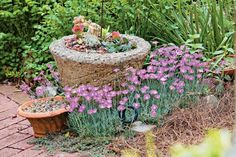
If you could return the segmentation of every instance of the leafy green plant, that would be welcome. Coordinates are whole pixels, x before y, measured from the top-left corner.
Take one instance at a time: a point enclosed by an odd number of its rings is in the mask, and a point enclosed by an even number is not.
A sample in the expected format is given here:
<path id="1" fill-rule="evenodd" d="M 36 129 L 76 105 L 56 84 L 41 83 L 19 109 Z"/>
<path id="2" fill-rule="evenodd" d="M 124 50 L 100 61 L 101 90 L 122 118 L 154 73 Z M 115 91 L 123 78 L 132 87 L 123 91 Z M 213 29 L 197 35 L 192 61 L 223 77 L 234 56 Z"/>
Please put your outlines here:
<path id="1" fill-rule="evenodd" d="M 211 130 L 207 133 L 209 134 L 205 137 L 203 142 L 198 145 L 187 146 L 180 144 L 175 144 L 171 149 L 171 156 L 174 157 L 181 157 L 185 156 L 192 157 L 203 157 L 201 156 L 208 157 L 221 157 L 225 155 L 226 155 L 226 151 L 227 151 L 230 149 L 231 145 L 231 133 L 227 130 Z"/>
<path id="2" fill-rule="evenodd" d="M 120 126 L 120 121 L 118 117 L 118 114 L 116 110 L 110 110 L 104 109 L 106 110 L 99 110 L 96 114 L 90 115 L 86 113 L 79 113 L 76 111 L 69 114 L 69 124 L 70 128 L 76 132 L 80 137 L 111 137 L 117 134 L 118 133 L 117 131 Z"/>
<path id="3" fill-rule="evenodd" d="M 20 40 L 20 38 L 16 37 L 13 35 L 9 33 L 4 33 L 0 32 L 0 61 L 0 79 L 1 79 L 5 76 L 16 78 L 19 77 L 18 71 L 21 64 L 20 59 L 21 59 L 20 54 L 21 50 L 20 49 L 22 43 Z"/>
<path id="4" fill-rule="evenodd" d="M 136 45 L 131 43 L 127 38 L 123 37 L 119 37 L 118 39 L 114 39 L 109 41 L 106 41 L 106 40 L 102 42 L 102 45 L 106 48 L 109 53 L 125 52 L 126 51 L 136 48 Z"/>
<path id="5" fill-rule="evenodd" d="M 30 41 L 35 34 L 36 28 L 35 30 L 34 25 L 39 24 L 44 16 L 47 14 L 50 7 L 53 7 L 54 1 L 50 0 L 38 0 L 40 1 L 28 0 L 16 1 L 2 0 L 0 3 L 0 44 L 1 42 L 0 55 L 1 60 L 0 67 L 0 79 L 6 78 L 15 78 L 24 77 L 24 69 L 20 69 L 24 66 L 25 61 L 27 60 L 27 56 L 25 51 L 27 45 L 33 45 Z M 32 63 L 35 60 L 28 61 Z M 30 70 L 32 74 L 33 73 L 31 68 Z M 38 63 L 34 64 L 37 65 Z"/>
<path id="6" fill-rule="evenodd" d="M 159 5 L 156 5 L 150 1 L 152 9 L 159 10 L 152 13 L 154 14 L 148 20 L 152 22 L 153 27 L 155 27 L 158 33 L 155 38 L 160 41 L 166 43 L 173 43 L 178 45 L 191 42 L 189 46 L 195 49 L 198 48 L 204 48 L 204 56 L 207 59 L 217 55 L 213 53 L 225 52 L 224 53 L 230 54 L 233 52 L 228 48 L 232 48 L 232 36 L 234 32 L 233 28 L 232 15 L 232 9 L 231 5 L 235 2 L 232 0 L 227 0 L 225 1 L 221 0 L 217 2 L 213 0 L 208 0 L 192 2 L 189 4 L 187 0 L 169 1 L 163 2 L 165 1 L 160 1 Z M 194 40 L 190 39 L 189 41 L 189 35 L 194 36 Z"/>
<path id="7" fill-rule="evenodd" d="M 203 48 L 205 60 L 209 60 L 215 56 L 225 56 L 233 53 L 232 48 L 233 24 L 232 17 L 235 4 L 235 0 L 218 0 L 220 1 L 210 0 L 195 1 L 185 0 L 162 0 L 158 1 L 154 0 L 118 0 L 114 1 L 104 1 L 104 9 L 103 26 L 108 27 L 112 30 L 118 30 L 122 33 L 134 34 L 142 37 L 148 40 L 158 40 L 160 44 L 174 43 L 176 45 L 180 45 L 185 44 L 192 48 L 193 52 Z M 2 78 L 7 76 L 12 77 L 22 77 L 30 80 L 46 66 L 42 65 L 54 59 L 48 51 L 48 46 L 54 39 L 71 34 L 71 30 L 73 17 L 80 15 L 84 15 L 96 23 L 100 23 L 100 0 L 60 0 L 56 1 L 52 0 L 42 0 L 36 1 L 30 0 L 16 1 L 2 0 L 0 3 L 0 31 L 1 29 L 0 41 L 1 45 L 0 50 L 1 64 L 0 74 Z M 92 3 L 94 5 L 86 5 Z"/>

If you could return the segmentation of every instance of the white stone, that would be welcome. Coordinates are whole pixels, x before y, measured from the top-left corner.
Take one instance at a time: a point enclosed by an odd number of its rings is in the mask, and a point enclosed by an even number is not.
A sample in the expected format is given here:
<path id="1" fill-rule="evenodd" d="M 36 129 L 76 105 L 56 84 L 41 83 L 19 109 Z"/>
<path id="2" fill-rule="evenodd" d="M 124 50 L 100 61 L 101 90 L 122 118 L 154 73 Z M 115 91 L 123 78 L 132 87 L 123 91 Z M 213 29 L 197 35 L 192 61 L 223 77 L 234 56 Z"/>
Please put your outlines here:
<path id="1" fill-rule="evenodd" d="M 220 103 L 219 102 L 218 98 L 213 95 L 209 95 L 203 98 L 204 103 L 206 103 L 208 105 L 213 106 L 211 107 L 216 106 Z"/>
<path id="2" fill-rule="evenodd" d="M 56 96 L 57 94 L 57 87 L 53 87 L 49 86 L 45 88 L 47 89 L 46 90 L 47 96 L 52 97 Z"/>
<path id="3" fill-rule="evenodd" d="M 138 126 L 142 125 L 142 122 L 140 121 L 136 121 L 132 123 L 132 126 Z"/>
<path id="4" fill-rule="evenodd" d="M 157 126 L 153 125 L 141 124 L 142 125 L 135 126 L 130 129 L 132 130 L 140 133 L 144 133 L 149 131 L 155 128 Z"/>

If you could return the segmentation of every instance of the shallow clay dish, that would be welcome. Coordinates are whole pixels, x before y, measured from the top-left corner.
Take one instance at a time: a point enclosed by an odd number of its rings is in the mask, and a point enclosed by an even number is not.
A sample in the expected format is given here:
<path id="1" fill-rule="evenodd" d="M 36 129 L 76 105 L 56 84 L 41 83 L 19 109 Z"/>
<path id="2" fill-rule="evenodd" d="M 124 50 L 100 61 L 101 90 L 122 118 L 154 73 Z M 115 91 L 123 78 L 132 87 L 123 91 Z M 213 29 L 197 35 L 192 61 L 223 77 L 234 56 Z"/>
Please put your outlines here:
<path id="1" fill-rule="evenodd" d="M 49 100 L 53 98 L 43 98 L 39 99 L 36 99 L 26 102 L 20 106 L 19 107 L 17 113 L 21 116 L 27 118 L 31 124 L 33 128 L 35 138 L 36 137 L 43 137 L 47 135 L 49 133 L 53 133 L 59 131 L 60 131 L 66 128 L 66 121 L 68 109 L 62 108 L 61 109 L 49 112 L 41 113 L 37 113 L 25 112 L 24 109 L 31 106 L 35 102 L 45 100 Z M 63 100 L 63 97 L 58 96 L 53 99 L 57 100 Z"/>

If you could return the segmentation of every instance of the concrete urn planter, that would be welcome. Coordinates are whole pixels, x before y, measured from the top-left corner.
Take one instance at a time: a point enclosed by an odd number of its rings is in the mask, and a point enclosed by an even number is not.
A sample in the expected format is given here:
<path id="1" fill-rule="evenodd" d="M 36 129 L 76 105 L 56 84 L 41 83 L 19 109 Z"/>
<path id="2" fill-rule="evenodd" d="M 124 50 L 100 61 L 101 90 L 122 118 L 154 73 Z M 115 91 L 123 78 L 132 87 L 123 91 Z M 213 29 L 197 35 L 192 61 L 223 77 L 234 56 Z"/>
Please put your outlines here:
<path id="1" fill-rule="evenodd" d="M 61 75 L 62 85 L 75 86 L 88 83 L 95 86 L 99 86 L 107 84 L 111 84 L 115 79 L 123 77 L 126 69 L 129 67 L 133 67 L 138 69 L 142 68 L 144 62 L 148 53 L 149 53 L 151 47 L 149 43 L 143 39 L 136 36 L 124 35 L 127 38 L 132 42 L 136 43 L 137 47 L 129 51 L 117 53 L 109 53 L 101 54 L 94 52 L 80 52 L 67 48 L 65 44 L 65 39 L 71 38 L 74 36 L 72 35 L 66 36 L 60 39 L 53 42 L 50 46 L 50 51 L 53 55 L 58 67 L 60 75 Z M 115 73 L 112 71 L 117 68 L 121 69 L 119 72 Z"/>

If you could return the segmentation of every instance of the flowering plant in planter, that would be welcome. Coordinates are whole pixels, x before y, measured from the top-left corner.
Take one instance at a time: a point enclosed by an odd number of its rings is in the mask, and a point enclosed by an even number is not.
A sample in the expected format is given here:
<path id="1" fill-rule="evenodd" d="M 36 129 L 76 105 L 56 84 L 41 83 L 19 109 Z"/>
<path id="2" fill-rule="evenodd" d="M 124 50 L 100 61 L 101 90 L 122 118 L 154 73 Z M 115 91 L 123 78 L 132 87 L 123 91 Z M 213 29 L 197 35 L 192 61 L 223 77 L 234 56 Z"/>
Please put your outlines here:
<path id="1" fill-rule="evenodd" d="M 74 24 L 72 31 L 74 33 L 74 37 L 72 38 L 66 39 L 66 46 L 71 49 L 76 50 L 80 52 L 87 52 L 108 53 L 112 53 L 123 52 L 136 48 L 136 44 L 129 41 L 126 37 L 122 36 L 119 32 L 115 32 L 109 33 L 108 30 L 103 29 L 98 24 L 94 23 L 89 20 L 88 21 L 82 16 L 77 16 L 79 17 L 75 17 L 73 22 Z M 101 30 L 102 29 L 102 34 L 100 34 Z"/>
<path id="2" fill-rule="evenodd" d="M 84 84 L 91 84 L 95 86 L 102 86 L 111 83 L 115 77 L 112 72 L 113 68 L 120 67 L 120 73 L 119 77 L 122 78 L 126 68 L 130 66 L 138 69 L 142 68 L 145 59 L 150 50 L 151 46 L 148 42 L 141 38 L 133 35 L 121 34 L 119 32 L 115 32 L 109 33 L 107 29 L 103 29 L 97 24 L 90 21 L 85 20 L 84 16 L 79 16 L 74 19 L 73 35 L 65 36 L 60 39 L 53 41 L 49 47 L 50 51 L 53 55 L 58 67 L 62 81 L 62 86 L 74 86 Z"/>

